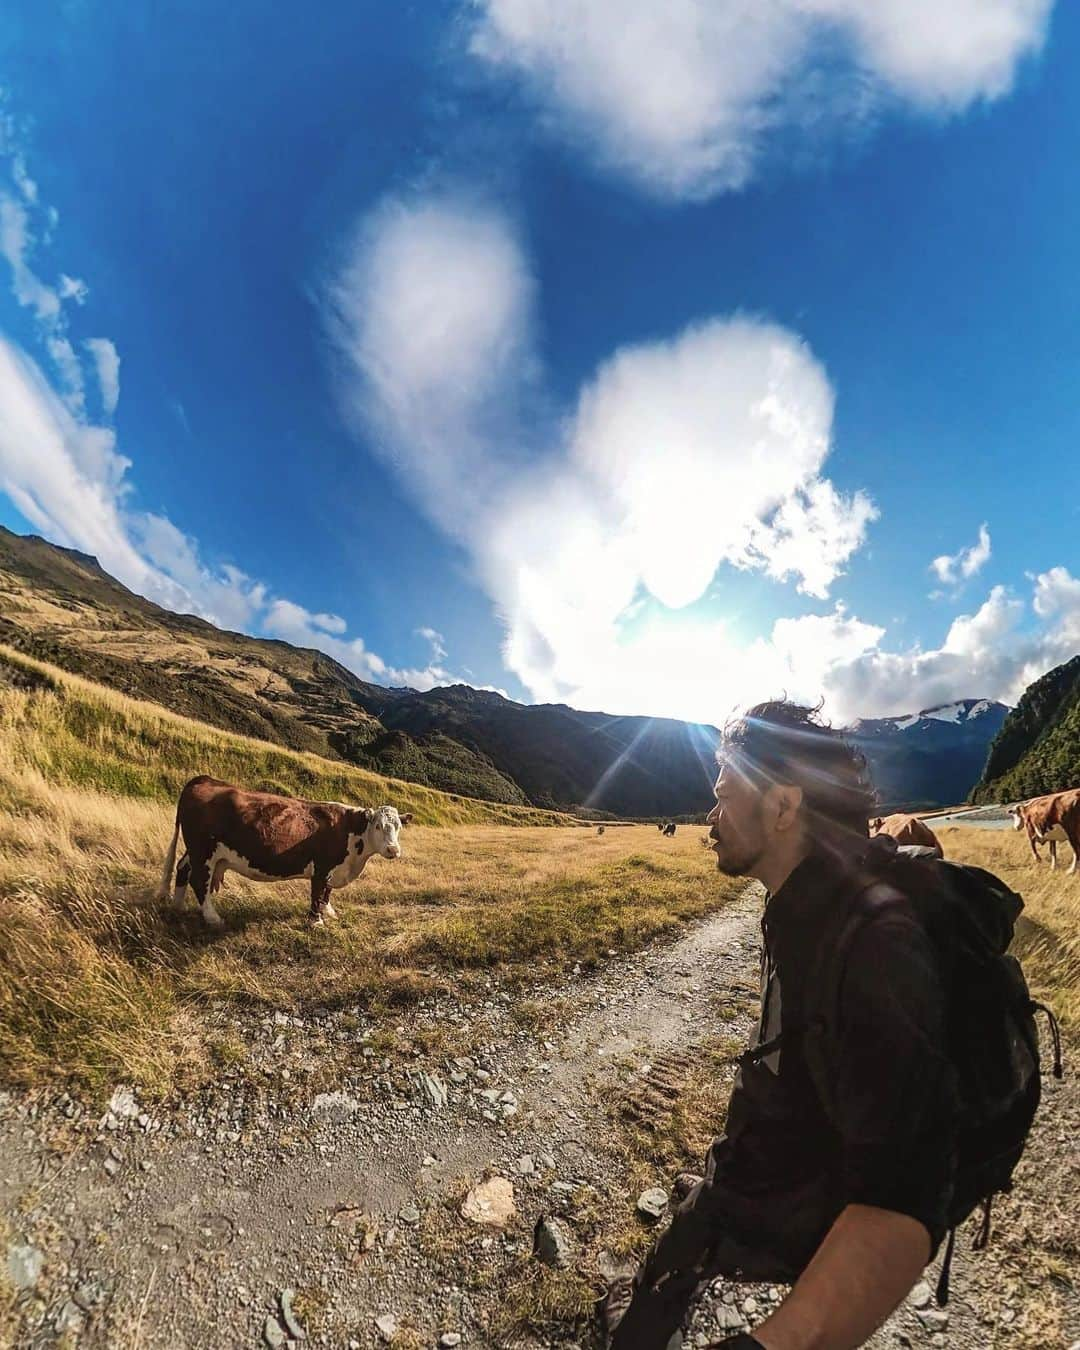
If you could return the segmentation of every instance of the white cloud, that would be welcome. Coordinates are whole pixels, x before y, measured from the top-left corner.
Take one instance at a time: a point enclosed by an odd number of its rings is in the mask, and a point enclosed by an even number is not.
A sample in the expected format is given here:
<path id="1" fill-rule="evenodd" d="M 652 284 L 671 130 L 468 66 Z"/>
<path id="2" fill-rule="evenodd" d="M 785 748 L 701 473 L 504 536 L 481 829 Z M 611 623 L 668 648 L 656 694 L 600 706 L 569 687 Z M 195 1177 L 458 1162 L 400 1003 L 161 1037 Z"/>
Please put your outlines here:
<path id="1" fill-rule="evenodd" d="M 54 332 L 45 338 L 45 347 L 53 361 L 63 386 L 65 400 L 73 412 L 80 413 L 84 409 L 85 393 L 82 369 L 75 351 L 67 337 Z"/>
<path id="2" fill-rule="evenodd" d="M 954 555 L 942 555 L 932 560 L 930 566 L 942 584 L 955 585 L 976 575 L 991 557 L 991 541 L 987 526 L 985 522 L 980 526 L 978 539 L 976 543 Z"/>
<path id="3" fill-rule="evenodd" d="M 57 290 L 61 300 L 72 299 L 77 305 L 84 305 L 88 299 L 89 291 L 85 281 L 61 273 L 59 279 Z"/>
<path id="4" fill-rule="evenodd" d="M 134 591 L 174 611 L 197 614 L 225 629 L 267 634 L 323 651 L 366 679 L 421 689 L 456 682 L 457 677 L 434 661 L 426 668 L 398 670 L 366 647 L 361 638 L 346 638 L 347 622 L 336 614 L 311 612 L 287 599 L 271 596 L 267 586 L 231 564 L 213 568 L 201 559 L 199 545 L 164 516 L 130 509 L 129 460 L 117 453 L 113 430 L 92 425 L 75 413 L 50 385 L 39 367 L 15 346 L 0 337 L 0 489 L 47 539 L 96 556 L 104 569 Z"/>
<path id="5" fill-rule="evenodd" d="M 484 64 L 522 79 L 549 122 L 567 139 L 585 143 L 600 161 L 658 196 L 700 198 L 741 187 L 751 178 L 775 134 L 798 129 L 809 135 L 832 130 L 871 107 L 891 102 L 945 115 L 1009 93 L 1020 61 L 1041 49 L 1054 0 L 769 0 L 768 4 L 739 0 L 489 0 L 478 0 L 479 17 L 472 31 L 471 50 Z"/>
<path id="6" fill-rule="evenodd" d="M 126 584 L 165 603 L 179 599 L 177 588 L 149 566 L 132 544 L 121 517 L 122 484 L 129 462 L 116 452 L 111 433 L 81 422 L 49 386 L 39 367 L 14 346 L 0 338 L 0 485 L 27 519 L 52 540 L 96 555 L 104 567 Z"/>
<path id="7" fill-rule="evenodd" d="M 442 634 L 430 627 L 422 627 L 415 630 L 416 634 L 430 643 L 432 650 L 433 659 L 437 661 L 443 659 L 448 655 L 445 645 L 445 639 Z"/>
<path id="8" fill-rule="evenodd" d="M 226 629 L 273 633 L 329 652 L 365 677 L 426 688 L 455 678 L 435 664 L 419 671 L 393 669 L 359 639 L 346 639 L 347 621 L 332 613 L 313 613 L 288 600 L 270 596 L 267 586 L 233 565 L 210 566 L 201 558 L 198 543 L 163 515 L 135 510 L 131 507 L 130 461 L 117 451 L 115 430 L 87 419 L 83 373 L 67 331 L 63 303 L 85 304 L 90 292 L 84 282 L 62 273 L 55 290 L 41 282 L 29 262 L 36 243 L 26 203 L 44 215 L 47 232 L 56 226 L 56 212 L 38 203 L 38 192 L 13 144 L 13 123 L 0 112 L 0 154 L 12 158 L 12 174 L 23 200 L 0 191 L 0 252 L 12 267 L 12 290 L 19 303 L 35 311 L 41 343 L 53 362 L 62 397 L 33 358 L 0 336 L 0 489 L 47 539 L 95 555 L 106 570 L 131 589 L 175 611 L 195 613 Z M 112 418 L 119 398 L 119 355 L 109 338 L 90 338 L 83 343 L 95 366 L 104 417 Z"/>
<path id="9" fill-rule="evenodd" d="M 119 396 L 119 379 L 120 357 L 114 344 L 108 338 L 90 338 L 83 342 L 95 362 L 103 409 L 107 417 L 112 417 L 118 404 Z"/>
<path id="10" fill-rule="evenodd" d="M 8 262 L 12 270 L 12 289 L 18 304 L 32 309 L 40 322 L 51 326 L 59 319 L 62 301 L 56 290 L 43 283 L 30 266 L 26 258 L 33 244 L 27 210 L 23 203 L 0 191 L 0 253 Z"/>
<path id="11" fill-rule="evenodd" d="M 292 601 L 279 599 L 271 602 L 262 622 L 263 631 L 299 646 L 314 648 L 327 654 L 363 679 L 384 685 L 399 687 L 404 686 L 423 691 L 439 686 L 457 682 L 457 678 L 435 662 L 424 668 L 394 668 L 369 649 L 360 638 L 347 639 L 333 634 L 340 630 L 333 626 L 342 622 L 334 616 L 314 614 Z"/>
<path id="12" fill-rule="evenodd" d="M 37 241 L 31 223 L 31 210 L 38 207 L 37 186 L 27 177 L 25 163 L 17 152 L 11 159 L 12 176 L 21 193 L 20 198 L 0 189 L 0 253 L 10 265 L 12 292 L 17 302 L 34 313 L 44 345 L 60 377 L 66 402 L 73 412 L 80 415 L 84 406 L 84 379 L 78 356 L 68 336 L 64 304 L 69 301 L 78 305 L 85 303 L 89 291 L 83 281 L 61 273 L 56 287 L 49 286 L 37 275 L 29 260 Z M 4 149 L 11 134 L 11 126 L 5 126 Z"/>
<path id="13" fill-rule="evenodd" d="M 25 199 L 32 204 L 36 204 L 38 199 L 38 188 L 36 183 L 28 174 L 24 160 L 21 154 L 15 153 L 12 158 L 12 176 L 13 180 Z"/>
<path id="14" fill-rule="evenodd" d="M 1059 566 L 1036 578 L 1031 610 L 1042 623 L 1032 625 L 1027 603 L 996 585 L 976 612 L 955 618 L 940 648 L 925 651 L 917 647 L 897 652 L 876 647 L 851 661 L 841 663 L 827 676 L 823 692 L 844 718 L 912 712 L 965 697 L 989 697 L 1013 704 L 1030 682 L 1080 651 L 1080 582 Z"/>
<path id="15" fill-rule="evenodd" d="M 1072 577 L 1065 567 L 1057 566 L 1036 577 L 1033 606 L 1036 613 L 1047 625 L 1055 625 L 1062 660 L 1080 652 L 1080 579 Z"/>
<path id="16" fill-rule="evenodd" d="M 834 395 L 825 372 L 797 336 L 776 325 L 748 317 L 714 319 L 691 326 L 673 338 L 623 347 L 603 363 L 560 424 L 523 415 L 524 390 L 538 402 L 529 270 L 506 217 L 475 203 L 444 198 L 381 208 L 363 231 L 332 292 L 332 327 L 354 375 L 346 404 L 364 410 L 402 480 L 434 521 L 465 547 L 505 626 L 504 660 L 537 698 L 562 698 L 636 712 L 647 683 L 640 635 L 633 646 L 633 690 L 625 675 L 627 627 L 647 598 L 675 610 L 704 596 L 723 564 L 793 578 L 800 589 L 822 598 L 860 544 L 876 510 L 862 493 L 847 497 L 820 475 L 830 447 Z"/>
<path id="17" fill-rule="evenodd" d="M 329 295 L 331 327 L 348 366 L 343 387 L 347 401 L 372 424 L 405 483 L 446 530 L 455 536 L 471 528 L 496 486 L 492 478 L 509 466 L 491 462 L 486 445 L 503 432 L 512 391 L 523 371 L 532 283 L 511 230 L 502 216 L 461 200 L 425 200 L 410 206 L 390 200 L 367 221 Z M 365 384 L 359 391 L 353 376 L 356 366 L 365 371 Z"/>
<path id="18" fill-rule="evenodd" d="M 823 695 L 836 719 L 909 711 L 971 695 L 1014 701 L 1028 682 L 1080 647 L 1080 583 L 1059 567 L 1036 578 L 1032 605 L 996 586 L 976 612 L 955 617 L 939 648 L 890 648 L 885 629 L 835 607 L 830 613 L 783 617 L 765 637 L 747 641 L 693 602 L 718 595 L 726 565 L 790 580 L 807 596 L 823 599 L 863 540 L 877 510 L 863 493 L 843 494 L 823 475 L 832 435 L 833 393 L 826 374 L 803 342 L 779 326 L 745 316 L 702 322 L 671 338 L 623 347 L 602 364 L 562 420 L 528 424 L 521 411 L 522 389 L 535 377 L 529 271 L 506 221 L 487 208 L 445 200 L 381 210 L 360 241 L 334 292 L 336 332 L 357 384 L 346 392 L 349 408 L 364 408 L 403 479 L 436 522 L 463 545 L 505 628 L 504 661 L 536 698 L 611 711 L 716 720 L 740 703 L 784 692 L 813 700 Z M 944 561 L 953 581 L 974 577 L 991 555 L 985 524 L 976 543 Z M 430 276 L 455 275 L 460 251 L 471 287 L 431 287 Z M 408 349 L 405 315 L 423 315 L 419 358 Z M 420 237 L 422 266 L 407 264 Z"/>

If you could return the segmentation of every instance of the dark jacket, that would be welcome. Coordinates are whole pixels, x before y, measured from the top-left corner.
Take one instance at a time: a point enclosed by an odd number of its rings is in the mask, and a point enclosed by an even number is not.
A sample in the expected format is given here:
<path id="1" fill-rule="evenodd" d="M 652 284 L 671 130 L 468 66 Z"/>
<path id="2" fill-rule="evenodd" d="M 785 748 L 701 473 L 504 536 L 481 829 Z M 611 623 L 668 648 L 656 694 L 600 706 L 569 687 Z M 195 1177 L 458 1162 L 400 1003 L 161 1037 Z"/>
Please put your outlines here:
<path id="1" fill-rule="evenodd" d="M 761 1053 L 744 1057 L 730 1103 L 725 1134 L 712 1148 L 706 1182 L 729 1230 L 757 1249 L 769 1249 L 792 1278 L 803 1269 L 842 1210 L 850 1203 L 875 1206 L 912 1216 L 928 1230 L 935 1250 L 944 1233 L 954 1166 L 954 1074 L 945 1052 L 945 995 L 937 953 L 908 901 L 890 887 L 878 912 L 853 924 L 850 915 L 860 891 L 848 866 L 816 854 L 798 866 L 780 890 L 769 898 L 763 919 L 761 1016 L 753 1043 Z"/>

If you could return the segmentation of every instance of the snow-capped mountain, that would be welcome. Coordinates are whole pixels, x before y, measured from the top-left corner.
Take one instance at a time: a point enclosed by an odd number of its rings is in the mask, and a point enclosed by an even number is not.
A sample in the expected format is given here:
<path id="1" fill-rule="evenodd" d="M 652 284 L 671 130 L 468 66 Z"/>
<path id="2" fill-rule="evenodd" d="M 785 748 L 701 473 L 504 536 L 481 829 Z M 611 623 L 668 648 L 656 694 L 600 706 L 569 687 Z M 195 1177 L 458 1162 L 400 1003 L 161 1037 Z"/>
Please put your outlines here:
<path id="1" fill-rule="evenodd" d="M 1010 710 L 1005 704 L 986 699 L 965 699 L 901 716 L 858 720 L 846 730 L 865 752 L 885 810 L 955 805 L 963 801 L 981 776 L 991 743 Z"/>
<path id="2" fill-rule="evenodd" d="M 883 735 L 918 729 L 918 734 L 933 733 L 933 723 L 942 723 L 954 726 L 969 726 L 974 723 L 979 722 L 979 733 L 992 724 L 991 739 L 1009 711 L 1006 705 L 986 699 L 966 699 L 958 702 L 940 705 L 910 715 L 872 719 L 859 719 L 847 729 L 858 737 Z"/>

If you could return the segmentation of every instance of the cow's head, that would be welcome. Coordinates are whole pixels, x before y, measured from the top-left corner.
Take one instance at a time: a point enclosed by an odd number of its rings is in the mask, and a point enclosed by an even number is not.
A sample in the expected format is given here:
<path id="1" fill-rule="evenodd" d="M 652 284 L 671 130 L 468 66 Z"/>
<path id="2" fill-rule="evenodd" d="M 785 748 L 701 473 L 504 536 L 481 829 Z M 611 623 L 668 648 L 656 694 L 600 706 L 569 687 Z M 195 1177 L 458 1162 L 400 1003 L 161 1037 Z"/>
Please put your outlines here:
<path id="1" fill-rule="evenodd" d="M 884 823 L 884 818 L 878 817 L 869 822 L 869 831 L 871 835 L 873 835 L 880 831 Z"/>
<path id="2" fill-rule="evenodd" d="M 399 839 L 399 831 L 412 820 L 411 812 L 400 816 L 396 808 L 388 805 L 359 811 L 355 814 L 367 823 L 358 822 L 358 831 L 361 835 L 364 852 L 379 855 L 390 860 L 400 858 L 402 851 Z"/>
<path id="3" fill-rule="evenodd" d="M 1024 828 L 1024 822 L 1022 809 L 1020 805 L 1010 807 L 1008 813 L 1013 823 L 1014 830 L 1019 831 Z"/>

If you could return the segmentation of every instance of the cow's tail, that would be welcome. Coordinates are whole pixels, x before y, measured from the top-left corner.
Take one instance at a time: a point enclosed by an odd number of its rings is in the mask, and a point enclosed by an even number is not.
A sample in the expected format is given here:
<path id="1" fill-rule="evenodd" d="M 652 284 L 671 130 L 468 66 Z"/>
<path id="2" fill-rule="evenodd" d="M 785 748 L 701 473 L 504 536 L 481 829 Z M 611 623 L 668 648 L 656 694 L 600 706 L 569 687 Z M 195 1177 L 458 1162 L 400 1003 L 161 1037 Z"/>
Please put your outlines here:
<path id="1" fill-rule="evenodd" d="M 178 805 L 175 827 L 171 842 L 166 854 L 158 887 L 156 893 L 156 898 L 160 900 L 167 900 L 172 881 L 175 867 L 177 848 L 180 831 L 179 807 Z"/>

